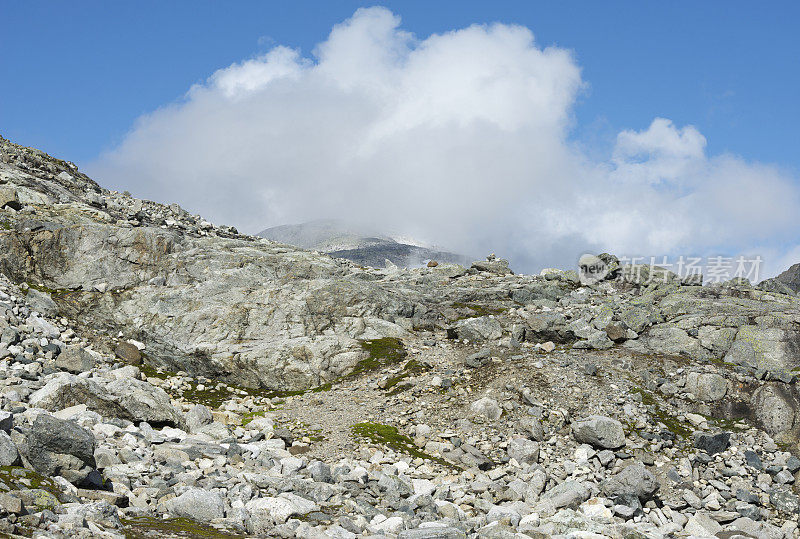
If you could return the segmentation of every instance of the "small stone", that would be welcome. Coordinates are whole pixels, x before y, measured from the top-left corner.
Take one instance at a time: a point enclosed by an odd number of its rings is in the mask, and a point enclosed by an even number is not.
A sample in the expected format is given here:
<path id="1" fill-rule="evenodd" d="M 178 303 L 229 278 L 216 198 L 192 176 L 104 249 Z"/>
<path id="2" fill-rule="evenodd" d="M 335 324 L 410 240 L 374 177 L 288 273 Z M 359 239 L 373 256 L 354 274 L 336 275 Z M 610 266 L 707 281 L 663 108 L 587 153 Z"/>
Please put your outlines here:
<path id="1" fill-rule="evenodd" d="M 18 515 L 23 513 L 23 504 L 20 498 L 4 493 L 0 493 L 0 513 L 13 514 Z"/>
<path id="2" fill-rule="evenodd" d="M 491 353 L 491 349 L 485 348 L 478 351 L 478 352 L 468 356 L 465 360 L 465 366 L 472 368 L 477 368 L 482 366 L 488 363 Z"/>
<path id="3" fill-rule="evenodd" d="M 519 463 L 525 465 L 534 464 L 538 462 L 540 449 L 538 443 L 524 438 L 519 437 L 517 438 L 513 438 L 509 441 L 507 450 L 509 457 L 514 459 Z"/>
<path id="4" fill-rule="evenodd" d="M 116 347 L 114 351 L 116 356 L 127 364 L 136 366 L 141 365 L 142 359 L 140 350 L 133 344 L 126 342 L 120 342 Z"/>
<path id="5" fill-rule="evenodd" d="M 572 423 L 572 427 L 573 437 L 579 442 L 588 443 L 596 447 L 607 449 L 618 449 L 626 444 L 625 435 L 621 422 L 605 416 L 594 415 Z"/>
<path id="6" fill-rule="evenodd" d="M 763 466 L 762 462 L 759 456 L 754 451 L 750 450 L 745 450 L 744 455 L 747 465 L 757 470 L 762 470 Z"/>
<path id="7" fill-rule="evenodd" d="M 19 461 L 19 456 L 17 448 L 10 436 L 4 431 L 0 431 L 0 466 L 15 466 Z"/>
<path id="8" fill-rule="evenodd" d="M 14 417 L 12 413 L 4 410 L 0 410 L 0 431 L 10 432 L 13 427 L 14 423 Z"/>
<path id="9" fill-rule="evenodd" d="M 724 432 L 712 435 L 695 432 L 694 437 L 694 446 L 699 449 L 706 452 L 710 456 L 712 456 L 726 450 L 730 443 L 731 432 Z"/>
<path id="10" fill-rule="evenodd" d="M 499 419 L 502 414 L 502 410 L 498 404 L 497 401 L 488 397 L 484 397 L 471 404 L 470 409 L 474 414 L 483 416 L 492 421 Z"/>

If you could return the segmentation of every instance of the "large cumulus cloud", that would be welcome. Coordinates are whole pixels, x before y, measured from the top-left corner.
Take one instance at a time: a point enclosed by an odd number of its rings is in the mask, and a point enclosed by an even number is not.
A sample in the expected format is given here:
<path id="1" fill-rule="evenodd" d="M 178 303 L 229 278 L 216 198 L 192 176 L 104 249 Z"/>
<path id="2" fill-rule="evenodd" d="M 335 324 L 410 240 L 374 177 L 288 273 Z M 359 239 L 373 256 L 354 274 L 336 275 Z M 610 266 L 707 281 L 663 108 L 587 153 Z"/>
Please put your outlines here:
<path id="1" fill-rule="evenodd" d="M 572 109 L 584 86 L 579 67 L 569 50 L 539 46 L 528 28 L 504 24 L 478 25 L 421 39 L 401 29 L 399 18 L 384 8 L 359 9 L 350 19 L 336 26 L 309 58 L 280 45 L 262 55 L 221 69 L 188 91 L 184 99 L 140 118 L 120 146 L 91 163 L 88 171 L 103 182 L 160 201 L 175 201 L 212 219 L 253 233 L 267 226 L 331 217 L 368 223 L 388 232 L 408 235 L 465 253 L 484 254 L 491 251 L 510 257 L 517 269 L 531 271 L 543 266 L 572 265 L 582 251 L 603 250 L 646 255 L 733 253 L 761 254 L 781 265 L 796 246 L 792 243 L 800 200 L 796 181 L 775 167 L 748 162 L 734 155 L 707 156 L 705 138 L 693 126 L 676 126 L 667 119 L 642 119 L 646 129 L 620 132 L 612 154 L 598 161 L 571 144 Z"/>

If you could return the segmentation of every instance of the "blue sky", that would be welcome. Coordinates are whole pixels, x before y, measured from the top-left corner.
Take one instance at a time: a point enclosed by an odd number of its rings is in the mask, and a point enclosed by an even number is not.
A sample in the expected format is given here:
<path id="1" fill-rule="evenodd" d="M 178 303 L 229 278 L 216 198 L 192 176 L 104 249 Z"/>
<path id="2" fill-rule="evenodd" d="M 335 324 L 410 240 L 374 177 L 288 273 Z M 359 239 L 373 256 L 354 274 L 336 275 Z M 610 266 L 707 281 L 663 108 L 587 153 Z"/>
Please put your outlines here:
<path id="1" fill-rule="evenodd" d="M 773 270 L 800 257 L 797 234 L 800 199 L 800 158 L 795 132 L 800 119 L 800 39 L 796 35 L 799 4 L 775 1 L 767 8 L 747 2 L 382 2 L 386 9 L 358 9 L 370 5 L 356 2 L 12 2 L 1 0 L 0 68 L 6 76 L 0 94 L 0 135 L 76 162 L 104 185 L 156 200 L 177 201 L 191 210 L 251 232 L 267 226 L 324 217 L 359 217 L 461 252 L 499 251 L 526 268 L 567 264 L 583 251 L 609 250 L 632 256 L 757 253 L 770 260 Z"/>
<path id="2" fill-rule="evenodd" d="M 623 128 L 644 128 L 654 116 L 668 117 L 678 124 L 693 124 L 707 137 L 710 152 L 730 151 L 754 159 L 800 169 L 796 131 L 800 118 L 800 39 L 797 35 L 800 3 L 777 1 L 766 6 L 751 2 L 458 2 L 381 2 L 403 18 L 403 27 L 421 36 L 478 23 L 498 21 L 529 26 L 540 45 L 556 45 L 573 50 L 589 87 L 578 103 L 576 137 L 602 138 Z M 180 98 L 191 84 L 201 81 L 215 70 L 281 43 L 309 52 L 331 29 L 365 3 L 339 0 L 335 2 L 172 2 L 42 1 L 21 2 L 2 0 L 3 30 L 0 34 L 0 68 L 7 78 L 0 97 L 0 133 L 9 138 L 85 163 L 118 142 L 138 116 Z"/>

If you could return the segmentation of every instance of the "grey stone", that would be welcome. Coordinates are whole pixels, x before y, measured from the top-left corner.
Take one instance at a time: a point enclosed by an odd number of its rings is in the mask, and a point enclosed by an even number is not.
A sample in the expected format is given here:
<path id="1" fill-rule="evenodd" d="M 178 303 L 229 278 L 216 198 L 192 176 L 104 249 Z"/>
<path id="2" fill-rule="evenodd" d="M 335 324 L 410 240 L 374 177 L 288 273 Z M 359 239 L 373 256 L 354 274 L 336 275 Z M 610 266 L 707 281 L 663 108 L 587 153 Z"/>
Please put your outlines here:
<path id="1" fill-rule="evenodd" d="M 120 342 L 116 347 L 114 351 L 116 356 L 127 364 L 137 366 L 141 364 L 142 360 L 141 353 L 135 345 L 125 342 Z"/>
<path id="2" fill-rule="evenodd" d="M 777 437 L 783 433 L 789 431 L 794 425 L 796 412 L 795 411 L 796 404 L 786 392 L 773 383 L 763 385 L 754 391 L 751 400 L 756 417 L 763 426 L 764 430 L 772 436 Z"/>
<path id="3" fill-rule="evenodd" d="M 58 357 L 55 363 L 56 367 L 74 374 L 79 374 L 90 370 L 95 367 L 96 362 L 93 356 L 82 347 L 74 346 L 68 346 Z"/>
<path id="4" fill-rule="evenodd" d="M 477 368 L 482 366 L 487 363 L 491 354 L 491 349 L 485 348 L 477 352 L 468 356 L 465 360 L 465 366 L 472 368 Z"/>
<path id="5" fill-rule="evenodd" d="M 14 416 L 11 412 L 0 410 L 0 431 L 10 432 L 14 425 Z"/>
<path id="6" fill-rule="evenodd" d="M 190 431 L 193 432 L 199 431 L 203 427 L 212 423 L 213 421 L 213 416 L 210 410 L 205 406 L 201 404 L 195 404 L 186 414 L 186 424 Z"/>
<path id="7" fill-rule="evenodd" d="M 747 465 L 759 471 L 763 469 L 763 465 L 761 460 L 759 456 L 754 452 L 750 450 L 745 450 L 744 455 Z"/>
<path id="8" fill-rule="evenodd" d="M 8 207 L 17 210 L 23 209 L 19 201 L 17 190 L 10 186 L 0 186 L 0 208 Z"/>
<path id="9" fill-rule="evenodd" d="M 499 406 L 496 400 L 486 397 L 484 397 L 471 404 L 470 408 L 473 413 L 494 421 L 500 418 L 502 414 L 502 410 Z"/>
<path id="10" fill-rule="evenodd" d="M 643 501 L 650 500 L 658 490 L 659 486 L 658 482 L 651 472 L 647 470 L 643 463 L 637 462 L 627 466 L 620 472 L 604 482 L 602 488 L 604 493 L 610 498 L 616 497 L 628 494 L 633 494 Z"/>
<path id="11" fill-rule="evenodd" d="M 539 442 L 543 441 L 545 437 L 545 432 L 540 420 L 536 417 L 526 416 L 519 420 L 517 425 L 520 432 L 524 434 L 533 440 Z"/>
<path id="12" fill-rule="evenodd" d="M 319 461 L 314 461 L 307 467 L 314 482 L 331 483 L 333 482 L 333 480 L 330 467 L 326 463 Z"/>
<path id="13" fill-rule="evenodd" d="M 466 339 L 472 342 L 491 341 L 500 339 L 502 336 L 502 327 L 498 321 L 494 318 L 489 316 L 480 316 L 482 317 L 468 318 L 457 322 L 454 326 L 454 331 L 459 339 Z"/>
<path id="14" fill-rule="evenodd" d="M 736 337 L 730 349 L 724 358 L 726 362 L 757 368 L 762 368 L 775 371 L 790 370 L 794 367 L 793 359 L 795 356 L 797 344 L 800 340 L 800 332 L 777 327 L 764 327 L 756 325 L 742 325 L 738 330 Z"/>
<path id="15" fill-rule="evenodd" d="M 472 263 L 471 267 L 476 270 L 502 275 L 513 274 L 513 271 L 510 270 L 508 261 L 504 259 L 499 259 L 492 257 L 487 257 L 487 260 L 483 261 L 476 261 Z"/>
<path id="16" fill-rule="evenodd" d="M 30 287 L 26 293 L 26 302 L 35 310 L 41 314 L 52 317 L 56 316 L 59 310 L 57 305 L 48 293 L 37 290 Z"/>
<path id="17" fill-rule="evenodd" d="M 95 439 L 92 433 L 71 421 L 62 420 L 41 412 L 35 419 L 27 437 L 26 457 L 37 472 L 47 475 L 59 475 L 76 484 L 84 480 L 95 466 L 94 455 Z"/>
<path id="18" fill-rule="evenodd" d="M 596 415 L 572 422 L 572 430 L 573 436 L 578 442 L 591 444 L 596 447 L 607 449 L 618 449 L 626 444 L 625 435 L 621 422 L 605 416 Z"/>
<path id="19" fill-rule="evenodd" d="M 109 418 L 115 417 L 136 422 L 146 421 L 152 424 L 165 424 L 173 426 L 180 426 L 184 423 L 181 414 L 172 406 L 170 397 L 164 390 L 144 381 L 125 377 L 105 383 L 96 379 L 90 380 L 69 374 L 63 373 L 54 377 L 41 389 L 30 396 L 30 404 L 51 411 L 56 411 L 80 404 L 85 404 L 89 409 Z"/>
<path id="20" fill-rule="evenodd" d="M 725 432 L 714 434 L 708 434 L 697 432 L 694 433 L 694 446 L 704 451 L 712 456 L 725 450 L 730 444 L 730 439 L 731 433 Z"/>
<path id="21" fill-rule="evenodd" d="M 518 437 L 509 440 L 507 450 L 509 457 L 514 459 L 519 463 L 525 465 L 534 464 L 538 462 L 540 449 L 538 443 L 524 438 Z"/>
<path id="22" fill-rule="evenodd" d="M 0 431 L 0 466 L 13 466 L 19 464 L 19 456 L 17 448 L 9 434 L 4 431 Z"/>
<path id="23" fill-rule="evenodd" d="M 771 504 L 775 506 L 779 511 L 790 514 L 800 514 L 800 498 L 792 493 L 781 490 L 775 490 L 770 493 L 769 499 Z"/>
<path id="24" fill-rule="evenodd" d="M 778 275 L 775 279 L 778 282 L 785 285 L 796 293 L 800 291 L 800 263 L 793 265 L 785 271 Z"/>
<path id="25" fill-rule="evenodd" d="M 0 514 L 13 514 L 18 515 L 23 513 L 24 506 L 21 499 L 6 493 L 0 493 Z"/>
<path id="26" fill-rule="evenodd" d="M 556 509 L 565 508 L 577 508 L 580 504 L 588 499 L 590 494 L 585 485 L 576 481 L 567 480 L 546 491 L 541 498 L 552 502 Z"/>
<path id="27" fill-rule="evenodd" d="M 702 401 L 708 401 L 712 402 L 720 400 L 724 397 L 727 391 L 727 383 L 724 377 L 718 374 L 690 372 L 687 376 L 686 386 L 686 390 L 694 394 L 696 398 Z"/>
<path id="28" fill-rule="evenodd" d="M 456 528 L 450 527 L 431 527 L 429 528 L 421 528 L 401 531 L 398 535 L 398 539 L 462 539 L 466 538 L 466 534 L 462 531 Z"/>
<path id="29" fill-rule="evenodd" d="M 177 516 L 188 518 L 201 522 L 207 522 L 224 517 L 224 501 L 220 494 L 216 492 L 197 488 L 193 488 L 188 490 L 179 496 L 171 500 L 166 504 L 169 511 Z"/>

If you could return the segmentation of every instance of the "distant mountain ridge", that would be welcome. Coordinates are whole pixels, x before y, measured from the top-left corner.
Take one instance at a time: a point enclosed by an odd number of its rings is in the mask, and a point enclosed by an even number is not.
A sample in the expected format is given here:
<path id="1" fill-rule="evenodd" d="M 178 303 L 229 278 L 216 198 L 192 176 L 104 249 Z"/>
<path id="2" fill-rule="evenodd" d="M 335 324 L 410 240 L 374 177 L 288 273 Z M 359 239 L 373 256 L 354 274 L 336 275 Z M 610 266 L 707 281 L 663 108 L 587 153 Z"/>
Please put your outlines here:
<path id="1" fill-rule="evenodd" d="M 422 265 L 433 259 L 441 263 L 453 263 L 467 265 L 472 261 L 470 257 L 450 252 L 404 237 L 399 241 L 391 236 L 337 220 L 328 219 L 290 225 L 283 225 L 265 229 L 256 235 L 272 240 L 303 248 L 324 252 L 338 258 L 343 258 L 365 266 L 384 267 L 387 260 L 400 267 L 412 267 Z"/>

